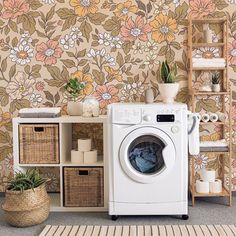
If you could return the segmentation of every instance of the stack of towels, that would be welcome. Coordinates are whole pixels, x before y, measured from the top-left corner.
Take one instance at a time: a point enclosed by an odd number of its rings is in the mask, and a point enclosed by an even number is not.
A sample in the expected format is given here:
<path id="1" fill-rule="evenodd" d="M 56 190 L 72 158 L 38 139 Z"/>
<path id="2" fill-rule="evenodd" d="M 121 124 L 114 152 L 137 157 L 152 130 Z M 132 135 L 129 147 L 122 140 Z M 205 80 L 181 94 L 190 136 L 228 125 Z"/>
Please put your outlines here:
<path id="1" fill-rule="evenodd" d="M 97 150 L 92 150 L 92 140 L 90 139 L 78 139 L 78 150 L 71 150 L 71 162 L 74 163 L 96 163 L 97 161 Z"/>
<path id="2" fill-rule="evenodd" d="M 222 182 L 220 179 L 216 179 L 216 171 L 212 169 L 203 169 L 200 171 L 200 175 L 201 179 L 196 181 L 196 192 L 199 193 L 221 193 L 222 191 Z"/>
<path id="3" fill-rule="evenodd" d="M 201 141 L 200 143 L 200 147 L 201 151 L 207 151 L 211 152 L 209 151 L 223 152 L 227 152 L 229 150 L 227 141 L 224 139 L 220 139 L 222 140 L 212 141 Z"/>
<path id="4" fill-rule="evenodd" d="M 201 58 L 192 58 L 193 66 L 194 68 L 203 67 L 215 67 L 224 68 L 226 65 L 225 59 L 223 58 L 213 58 L 209 59 Z"/>

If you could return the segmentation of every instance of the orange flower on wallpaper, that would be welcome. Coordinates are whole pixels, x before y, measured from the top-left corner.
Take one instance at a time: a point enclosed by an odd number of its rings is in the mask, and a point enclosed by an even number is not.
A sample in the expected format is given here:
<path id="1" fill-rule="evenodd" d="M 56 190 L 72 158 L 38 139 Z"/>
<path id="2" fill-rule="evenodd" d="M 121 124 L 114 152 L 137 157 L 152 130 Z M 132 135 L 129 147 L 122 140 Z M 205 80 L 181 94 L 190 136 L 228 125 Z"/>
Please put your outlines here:
<path id="1" fill-rule="evenodd" d="M 106 106 L 112 103 L 119 102 L 119 97 L 117 96 L 119 91 L 114 85 L 97 85 L 95 90 L 96 90 L 93 94 L 98 101 L 99 101 L 101 110 L 102 109 L 107 107 Z"/>
<path id="2" fill-rule="evenodd" d="M 215 3 L 211 0 L 190 0 L 189 3 L 191 11 L 190 12 L 190 16 L 192 16 L 194 18 L 201 18 L 205 16 L 207 16 L 215 11 L 216 9 Z"/>
<path id="3" fill-rule="evenodd" d="M 41 61 L 48 65 L 56 64 L 57 60 L 57 58 L 60 58 L 63 52 L 63 50 L 59 47 L 58 46 L 58 42 L 53 40 L 48 40 L 47 43 L 42 43 L 37 45 L 36 48 L 37 53 L 36 55 L 36 59 L 37 61 Z"/>
<path id="4" fill-rule="evenodd" d="M 77 78 L 82 84 L 83 82 L 84 87 L 81 91 L 82 95 L 86 95 L 84 96 L 90 95 L 93 91 L 93 80 L 91 74 L 87 73 L 88 74 L 85 74 L 81 71 L 76 71 L 76 72 L 72 74 L 73 79 L 74 78 Z"/>
<path id="5" fill-rule="evenodd" d="M 0 127 L 1 127 L 10 122 L 11 120 L 11 113 L 7 112 L 3 112 L 2 108 L 0 108 Z"/>
<path id="6" fill-rule="evenodd" d="M 136 13 L 138 10 L 137 6 L 133 5 L 132 6 L 132 2 L 133 1 L 129 0 L 123 3 L 119 3 L 116 8 L 115 15 L 123 20 L 127 20 L 129 12 L 130 13 Z"/>
<path id="7" fill-rule="evenodd" d="M 229 61 L 231 65 L 236 65 L 236 40 L 232 41 L 234 42 L 228 44 L 228 55 Z"/>
<path id="8" fill-rule="evenodd" d="M 4 0 L 3 2 L 3 6 L 4 10 L 2 14 L 2 18 L 7 19 L 14 19 L 18 17 L 19 16 L 23 15 L 23 14 L 28 12 L 30 8 L 28 3 L 24 0 Z"/>
<path id="9" fill-rule="evenodd" d="M 83 17 L 90 13 L 94 14 L 95 13 L 98 11 L 98 7 L 97 6 L 100 1 L 101 0 L 70 0 L 70 5 L 75 8 L 75 13 L 79 16 Z"/>
<path id="10" fill-rule="evenodd" d="M 137 16 L 134 22 L 131 17 L 129 18 L 121 28 L 121 34 L 124 41 L 128 41 L 132 42 L 138 39 L 142 41 L 146 41 L 148 40 L 147 33 L 150 33 L 152 29 L 152 28 L 148 23 L 146 24 L 145 25 L 143 17 L 139 16 Z"/>
<path id="11" fill-rule="evenodd" d="M 176 20 L 166 15 L 164 15 L 161 13 L 155 17 L 153 21 L 150 22 L 150 24 L 153 28 L 152 33 L 152 39 L 156 42 L 160 43 L 164 41 L 172 42 L 175 38 L 174 32 L 175 34 L 177 31 L 177 24 Z"/>
<path id="12" fill-rule="evenodd" d="M 108 74 L 108 79 L 109 81 L 113 81 L 116 80 L 120 82 L 122 81 L 122 77 L 119 73 L 119 70 L 116 70 L 112 68 L 109 66 L 105 66 L 104 68 L 105 70 Z"/>

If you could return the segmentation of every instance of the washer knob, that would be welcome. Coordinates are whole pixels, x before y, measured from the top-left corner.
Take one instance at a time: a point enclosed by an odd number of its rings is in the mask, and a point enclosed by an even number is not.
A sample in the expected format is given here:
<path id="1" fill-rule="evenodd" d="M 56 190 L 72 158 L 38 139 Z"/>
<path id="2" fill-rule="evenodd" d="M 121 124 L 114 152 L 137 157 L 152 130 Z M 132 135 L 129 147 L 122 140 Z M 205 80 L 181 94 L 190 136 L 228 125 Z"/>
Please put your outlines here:
<path id="1" fill-rule="evenodd" d="M 178 133 L 179 131 L 179 127 L 177 126 L 172 126 L 171 129 L 172 133 Z"/>
<path id="2" fill-rule="evenodd" d="M 149 115 L 145 115 L 143 118 L 143 120 L 148 122 L 151 121 L 151 116 Z"/>

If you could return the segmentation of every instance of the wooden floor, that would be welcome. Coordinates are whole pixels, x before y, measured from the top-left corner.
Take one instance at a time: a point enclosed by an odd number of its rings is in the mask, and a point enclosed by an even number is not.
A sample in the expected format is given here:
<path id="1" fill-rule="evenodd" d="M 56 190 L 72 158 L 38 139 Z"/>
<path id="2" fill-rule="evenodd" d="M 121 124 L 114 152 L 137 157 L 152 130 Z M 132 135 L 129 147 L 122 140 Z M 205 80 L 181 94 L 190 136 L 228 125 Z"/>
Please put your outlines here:
<path id="1" fill-rule="evenodd" d="M 90 226 L 92 225 L 87 226 L 83 225 L 79 226 L 57 226 L 47 225 L 39 236 L 236 236 L 236 225 L 162 225 L 156 226 L 158 225 L 133 226 Z"/>

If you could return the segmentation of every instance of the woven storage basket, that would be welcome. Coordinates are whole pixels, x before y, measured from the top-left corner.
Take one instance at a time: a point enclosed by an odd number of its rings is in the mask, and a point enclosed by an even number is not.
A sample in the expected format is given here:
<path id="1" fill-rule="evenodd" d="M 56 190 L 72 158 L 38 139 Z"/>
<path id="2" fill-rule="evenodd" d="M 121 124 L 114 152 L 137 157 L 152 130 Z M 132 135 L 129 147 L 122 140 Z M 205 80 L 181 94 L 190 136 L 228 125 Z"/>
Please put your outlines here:
<path id="1" fill-rule="evenodd" d="M 19 127 L 19 138 L 20 160 L 20 164 L 54 164 L 59 163 L 59 124 L 20 124 Z"/>
<path id="2" fill-rule="evenodd" d="M 65 167 L 64 170 L 64 206 L 71 207 L 104 207 L 104 199 L 103 168 L 101 167 L 84 168 L 75 167 L 77 168 L 69 167 Z"/>
<path id="3" fill-rule="evenodd" d="M 42 223 L 44 221 L 48 218 L 50 206 L 50 199 L 46 191 L 45 183 L 33 190 L 32 189 L 23 191 L 24 192 L 18 191 L 12 191 L 6 190 L 6 196 L 5 201 L 2 207 L 5 213 L 5 218 L 8 223 L 14 226 L 19 227 L 25 227 L 34 225 Z"/>

